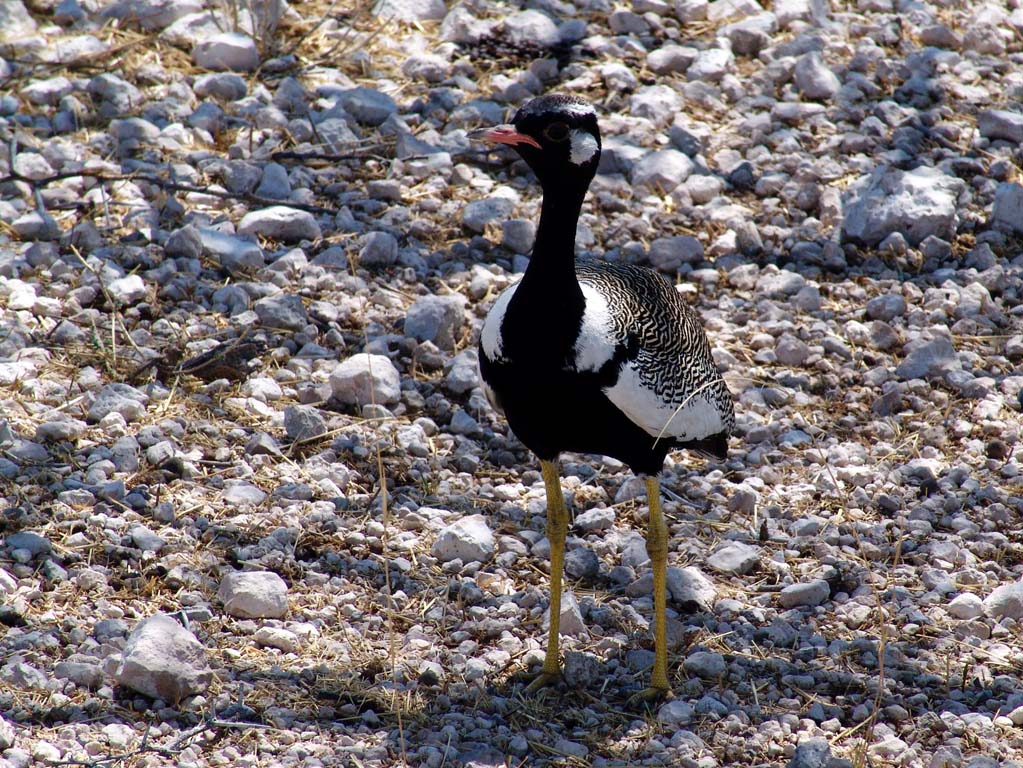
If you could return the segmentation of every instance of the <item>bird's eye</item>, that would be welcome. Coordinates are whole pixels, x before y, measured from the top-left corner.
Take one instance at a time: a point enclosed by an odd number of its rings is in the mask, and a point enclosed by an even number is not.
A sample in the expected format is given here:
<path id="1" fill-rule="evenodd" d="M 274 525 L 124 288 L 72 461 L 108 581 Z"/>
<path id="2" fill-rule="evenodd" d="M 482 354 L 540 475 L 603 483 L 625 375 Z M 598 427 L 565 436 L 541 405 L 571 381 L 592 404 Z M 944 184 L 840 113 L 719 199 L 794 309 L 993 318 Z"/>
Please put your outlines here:
<path id="1" fill-rule="evenodd" d="M 569 128 L 564 122 L 556 122 L 546 127 L 543 132 L 544 136 L 548 139 L 555 142 L 563 142 L 569 137 Z"/>

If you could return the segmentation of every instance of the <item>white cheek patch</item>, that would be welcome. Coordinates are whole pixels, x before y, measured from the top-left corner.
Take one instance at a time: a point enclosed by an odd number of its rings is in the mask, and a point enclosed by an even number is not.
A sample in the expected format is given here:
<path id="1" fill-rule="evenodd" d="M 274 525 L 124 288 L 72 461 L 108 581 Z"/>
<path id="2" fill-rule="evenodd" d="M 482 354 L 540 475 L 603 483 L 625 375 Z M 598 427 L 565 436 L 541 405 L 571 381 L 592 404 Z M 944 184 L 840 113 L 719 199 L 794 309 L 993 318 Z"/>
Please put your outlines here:
<path id="1" fill-rule="evenodd" d="M 582 117 L 595 116 L 595 112 L 592 106 L 586 103 L 576 102 L 567 102 L 560 105 L 559 109 L 562 111 L 577 117 Z"/>
<path id="2" fill-rule="evenodd" d="M 574 129 L 570 135 L 570 161 L 576 165 L 582 165 L 590 161 L 598 151 L 598 146 L 597 141 L 593 135 L 586 131 L 579 129 Z"/>

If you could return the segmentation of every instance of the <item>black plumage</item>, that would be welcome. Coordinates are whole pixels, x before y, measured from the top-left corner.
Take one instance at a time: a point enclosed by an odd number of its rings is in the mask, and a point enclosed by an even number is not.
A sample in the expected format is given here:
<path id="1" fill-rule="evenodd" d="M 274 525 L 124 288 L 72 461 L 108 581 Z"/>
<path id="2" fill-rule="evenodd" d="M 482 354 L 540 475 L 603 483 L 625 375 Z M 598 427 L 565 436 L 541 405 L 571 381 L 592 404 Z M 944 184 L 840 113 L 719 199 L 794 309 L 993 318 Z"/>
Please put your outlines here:
<path id="1" fill-rule="evenodd" d="M 684 447 L 724 457 L 728 436 L 734 425 L 732 399 L 713 361 L 710 346 L 697 316 L 665 277 L 642 267 L 575 258 L 575 234 L 583 199 L 596 171 L 600 153 L 600 136 L 595 111 L 587 102 L 564 94 L 535 98 L 517 112 L 511 124 L 483 131 L 483 139 L 513 146 L 536 174 L 543 189 L 543 201 L 534 249 L 524 277 L 498 297 L 484 324 L 480 341 L 480 374 L 490 399 L 504 413 L 513 432 L 541 461 L 548 498 L 548 534 L 551 541 L 552 617 L 547 659 L 537 685 L 545 684 L 558 675 L 556 610 L 560 610 L 561 566 L 567 520 L 555 464 L 564 450 L 617 457 L 646 478 L 651 511 L 648 541 L 655 576 L 656 658 L 652 684 L 643 694 L 647 698 L 668 690 L 664 628 L 664 575 L 667 540 L 655 476 L 669 451 Z"/>

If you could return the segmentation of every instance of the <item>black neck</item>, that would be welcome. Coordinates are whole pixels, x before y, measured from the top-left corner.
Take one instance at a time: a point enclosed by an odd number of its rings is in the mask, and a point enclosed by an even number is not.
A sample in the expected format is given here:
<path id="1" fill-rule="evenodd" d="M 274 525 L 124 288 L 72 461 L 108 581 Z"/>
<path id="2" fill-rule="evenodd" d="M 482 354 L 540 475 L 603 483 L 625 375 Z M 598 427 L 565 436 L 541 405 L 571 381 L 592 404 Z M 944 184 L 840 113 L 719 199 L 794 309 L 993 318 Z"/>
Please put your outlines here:
<path id="1" fill-rule="evenodd" d="M 585 191 L 570 191 L 559 185 L 550 185 L 544 189 L 540 219 L 532 255 L 524 279 L 532 273 L 543 276 L 544 282 L 558 281 L 564 291 L 564 283 L 568 278 L 575 284 L 574 271 L 576 230 Z"/>

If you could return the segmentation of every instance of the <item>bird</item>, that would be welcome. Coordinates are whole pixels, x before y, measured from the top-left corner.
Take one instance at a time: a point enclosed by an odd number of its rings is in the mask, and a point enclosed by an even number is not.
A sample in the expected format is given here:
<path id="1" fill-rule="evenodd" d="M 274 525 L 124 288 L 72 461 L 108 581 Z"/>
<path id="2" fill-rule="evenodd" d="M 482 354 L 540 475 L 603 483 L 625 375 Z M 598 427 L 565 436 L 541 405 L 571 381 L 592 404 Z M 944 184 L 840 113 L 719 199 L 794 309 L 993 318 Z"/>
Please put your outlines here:
<path id="1" fill-rule="evenodd" d="M 471 138 L 513 148 L 534 173 L 542 189 L 541 213 L 530 258 L 522 278 L 499 294 L 482 324 L 478 347 L 479 372 L 483 391 L 518 439 L 539 459 L 547 503 L 546 531 L 550 545 L 549 636 L 542 669 L 526 689 L 531 694 L 560 680 L 559 624 L 568 515 L 561 488 L 559 457 L 564 452 L 604 455 L 619 460 L 644 479 L 649 511 L 646 545 L 653 573 L 655 659 L 649 685 L 630 699 L 651 703 L 671 693 L 667 667 L 666 610 L 666 570 L 668 531 L 661 503 L 658 475 L 670 450 L 689 449 L 724 459 L 734 423 L 733 399 L 713 359 L 710 344 L 699 318 L 668 279 L 651 269 L 631 264 L 576 258 L 575 237 L 582 206 L 600 160 L 601 138 L 596 110 L 588 101 L 571 94 L 552 93 L 533 98 L 517 110 L 510 123 L 472 131 Z"/>

